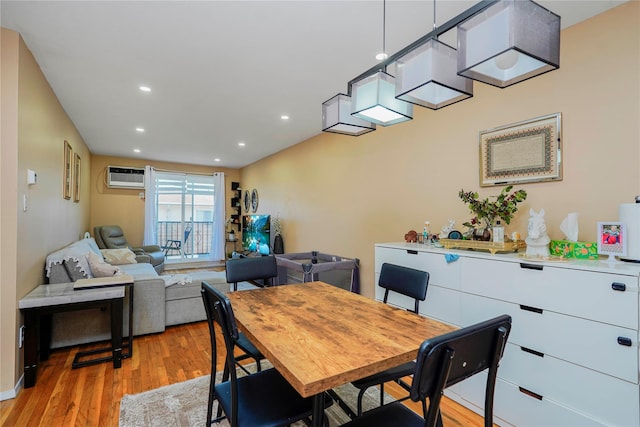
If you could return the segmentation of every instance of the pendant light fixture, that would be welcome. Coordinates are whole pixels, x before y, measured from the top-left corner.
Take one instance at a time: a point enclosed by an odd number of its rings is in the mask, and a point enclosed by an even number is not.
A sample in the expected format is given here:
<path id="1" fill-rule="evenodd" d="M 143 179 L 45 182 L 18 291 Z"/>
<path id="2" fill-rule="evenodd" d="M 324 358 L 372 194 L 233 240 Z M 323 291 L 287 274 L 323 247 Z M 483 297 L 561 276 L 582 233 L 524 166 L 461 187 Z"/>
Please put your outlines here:
<path id="1" fill-rule="evenodd" d="M 530 0 L 500 0 L 483 11 L 458 25 L 458 74 L 499 87 L 503 88 L 555 69 L 559 68 L 560 34 L 560 17 Z"/>
<path id="2" fill-rule="evenodd" d="M 438 109 L 473 96 L 473 81 L 457 74 L 457 54 L 454 48 L 443 43 L 435 35 L 424 43 L 399 58 L 397 62 L 396 91 L 396 98 L 431 109 Z M 434 0 L 433 6 L 434 34 L 436 30 L 436 4 Z"/>
<path id="3" fill-rule="evenodd" d="M 413 104 L 437 109 L 472 96 L 472 79 L 500 87 L 505 87 L 559 68 L 560 30 L 560 17 L 530 0 L 481 0 L 468 9 L 436 28 L 434 2 L 434 30 L 392 55 L 383 54 L 381 63 L 364 72 L 348 83 L 348 95 L 340 94 L 323 103 L 323 131 L 340 133 L 357 136 L 375 130 L 374 123 L 386 126 L 410 120 L 413 114 Z M 458 51 L 437 40 L 438 36 L 458 28 Z M 395 64 L 397 80 L 385 71 L 390 64 Z M 385 47 L 385 0 L 383 0 L 383 52 Z M 451 57 L 455 54 L 457 58 L 455 72 L 451 72 Z M 352 118 L 345 115 L 350 105 Z"/>
<path id="4" fill-rule="evenodd" d="M 351 115 L 351 98 L 347 95 L 343 94 L 339 94 L 326 101 L 322 105 L 322 131 L 336 133 L 353 136 L 359 136 L 375 130 L 375 125 L 370 122 L 363 120 Z"/>
<path id="5" fill-rule="evenodd" d="M 411 120 L 413 115 L 413 105 L 395 98 L 395 78 L 385 71 L 386 63 L 383 67 L 372 73 L 362 75 L 350 83 L 350 91 L 352 98 L 352 115 L 363 120 L 367 120 L 383 126 L 387 126 Z M 385 33 L 386 0 L 383 0 L 383 57 L 386 56 Z"/>

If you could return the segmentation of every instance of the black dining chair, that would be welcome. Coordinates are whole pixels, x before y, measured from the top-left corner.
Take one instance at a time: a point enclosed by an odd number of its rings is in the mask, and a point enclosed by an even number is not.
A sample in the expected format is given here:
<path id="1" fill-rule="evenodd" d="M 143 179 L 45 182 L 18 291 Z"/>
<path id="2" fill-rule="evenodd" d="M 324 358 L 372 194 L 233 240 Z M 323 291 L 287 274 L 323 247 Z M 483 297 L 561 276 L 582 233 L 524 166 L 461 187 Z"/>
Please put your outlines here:
<path id="1" fill-rule="evenodd" d="M 366 412 L 361 416 L 343 425 L 343 427 L 398 426 L 407 427 L 428 427 L 443 426 L 440 408 L 440 402 L 445 389 L 483 371 L 488 370 L 485 390 L 484 413 L 484 427 L 493 426 L 493 406 L 495 386 L 498 368 L 511 328 L 511 316 L 503 315 L 492 319 L 479 323 L 424 341 L 419 348 L 411 389 L 411 399 L 415 402 L 429 398 L 429 411 L 422 417 L 400 402 L 395 402 Z"/>
<path id="2" fill-rule="evenodd" d="M 414 299 L 414 313 L 418 314 L 420 301 L 424 301 L 426 297 L 429 279 L 429 273 L 427 272 L 393 264 L 384 263 L 381 268 L 378 285 L 386 290 L 382 302 L 387 303 L 390 291 L 409 297 Z M 373 386 L 379 385 L 380 391 L 380 405 L 384 405 L 384 383 L 392 381 L 396 382 L 406 390 L 410 391 L 410 385 L 401 379 L 403 378 L 412 375 L 415 370 L 415 362 L 409 362 L 399 366 L 377 373 L 353 382 L 352 385 L 359 389 L 357 401 L 357 416 L 362 415 L 362 399 L 367 389 Z M 426 414 L 426 404 L 423 400 L 423 410 Z M 399 400 L 405 400 L 409 398 L 408 394 L 407 396 Z"/>
<path id="3" fill-rule="evenodd" d="M 276 258 L 271 255 L 267 256 L 262 256 L 227 259 L 225 268 L 226 272 L 226 278 L 228 283 L 233 283 L 233 290 L 237 292 L 237 286 L 239 282 L 245 281 L 268 280 L 271 285 L 277 285 L 278 268 Z"/>
<path id="4" fill-rule="evenodd" d="M 238 343 L 239 335 L 232 307 L 227 296 L 203 280 L 201 290 L 208 321 L 211 339 L 212 357 L 211 377 L 207 413 L 207 426 L 224 418 L 220 412 L 224 413 L 231 427 L 268 427 L 287 426 L 297 421 L 309 418 L 313 410 L 313 398 L 303 398 L 276 369 L 269 369 L 238 378 L 236 369 L 230 369 L 230 379 L 215 384 L 217 349 L 216 345 L 215 322 L 221 327 L 226 351 L 226 364 L 233 367 L 236 363 L 233 353 Z M 219 409 L 216 418 L 212 420 L 213 400 L 218 400 Z M 332 404 L 332 400 L 326 395 L 325 400 L 325 408 Z"/>

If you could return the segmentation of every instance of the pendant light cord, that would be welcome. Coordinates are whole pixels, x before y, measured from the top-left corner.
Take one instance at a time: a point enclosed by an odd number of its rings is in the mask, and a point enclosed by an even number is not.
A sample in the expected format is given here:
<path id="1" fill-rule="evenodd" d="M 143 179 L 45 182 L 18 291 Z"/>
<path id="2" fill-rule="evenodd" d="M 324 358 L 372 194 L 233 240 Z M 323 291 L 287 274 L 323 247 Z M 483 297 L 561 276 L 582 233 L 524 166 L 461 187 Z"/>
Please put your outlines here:
<path id="1" fill-rule="evenodd" d="M 436 27 L 436 0 L 434 0 L 433 5 L 433 30 L 435 33 Z M 436 35 L 435 39 L 437 39 L 439 37 Z"/>
<path id="2" fill-rule="evenodd" d="M 383 48 L 382 52 L 384 56 L 387 56 L 386 51 L 386 0 L 383 0 L 383 33 L 382 31 L 383 39 L 382 48 Z"/>

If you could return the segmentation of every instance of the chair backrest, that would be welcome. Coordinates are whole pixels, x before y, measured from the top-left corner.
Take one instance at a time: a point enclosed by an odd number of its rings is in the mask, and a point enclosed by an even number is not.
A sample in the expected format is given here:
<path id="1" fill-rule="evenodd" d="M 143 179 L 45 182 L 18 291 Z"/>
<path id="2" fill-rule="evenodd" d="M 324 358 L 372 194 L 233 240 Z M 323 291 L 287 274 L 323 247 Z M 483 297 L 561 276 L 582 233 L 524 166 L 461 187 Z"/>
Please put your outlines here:
<path id="1" fill-rule="evenodd" d="M 485 426 L 493 426 L 493 398 L 498 367 L 511 329 L 511 316 L 503 315 L 424 341 L 420 347 L 416 361 L 416 371 L 414 375 L 411 391 L 411 399 L 417 402 L 429 397 L 429 409 L 427 414 L 426 427 L 435 426 L 437 421 L 440 416 L 439 405 L 443 390 L 489 368 L 485 392 Z"/>
<path id="2" fill-rule="evenodd" d="M 267 256 L 251 257 L 229 259 L 226 262 L 226 278 L 228 283 L 236 283 L 249 280 L 270 279 L 274 280 L 278 275 L 278 270 L 276 258 L 272 255 Z M 273 285 L 278 284 L 272 282 Z"/>
<path id="3" fill-rule="evenodd" d="M 120 226 L 114 225 L 109 225 L 107 226 L 98 226 L 94 227 L 94 235 L 96 242 L 101 249 L 110 249 L 127 248 L 129 245 Z"/>
<path id="4" fill-rule="evenodd" d="M 419 302 L 425 300 L 426 296 L 429 279 L 429 273 L 424 271 L 388 263 L 384 263 L 382 266 L 378 283 L 380 287 L 384 288 L 385 292 L 383 302 L 387 302 L 389 291 L 393 291 L 414 299 L 414 312 L 418 314 L 419 306 Z"/>
<path id="5" fill-rule="evenodd" d="M 211 345 L 212 360 L 211 367 L 211 377 L 215 378 L 217 372 L 216 368 L 217 352 L 216 345 L 215 322 L 220 325 L 225 344 L 227 364 L 229 371 L 231 384 L 232 402 L 232 415 L 227 414 L 231 425 L 237 425 L 238 409 L 237 375 L 235 367 L 234 349 L 239 337 L 237 326 L 230 301 L 225 294 L 221 292 L 206 281 L 202 281 L 201 286 L 201 292 L 209 326 Z"/>

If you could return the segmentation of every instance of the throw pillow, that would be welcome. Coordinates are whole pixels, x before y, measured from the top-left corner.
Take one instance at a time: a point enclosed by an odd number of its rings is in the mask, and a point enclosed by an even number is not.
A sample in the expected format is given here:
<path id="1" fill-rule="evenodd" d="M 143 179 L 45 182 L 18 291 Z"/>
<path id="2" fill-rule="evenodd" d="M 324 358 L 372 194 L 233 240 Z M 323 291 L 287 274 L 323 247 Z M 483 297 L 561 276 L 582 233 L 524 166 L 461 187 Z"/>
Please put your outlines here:
<path id="1" fill-rule="evenodd" d="M 137 263 L 136 256 L 134 252 L 127 248 L 121 248 L 119 249 L 102 249 L 101 252 L 104 258 L 108 263 L 113 265 L 132 264 Z"/>
<path id="2" fill-rule="evenodd" d="M 87 256 L 90 268 L 92 272 L 95 277 L 110 277 L 116 275 L 120 273 L 120 269 L 116 266 L 114 266 L 105 262 L 100 255 L 90 252 Z"/>

